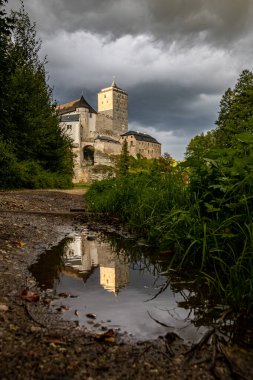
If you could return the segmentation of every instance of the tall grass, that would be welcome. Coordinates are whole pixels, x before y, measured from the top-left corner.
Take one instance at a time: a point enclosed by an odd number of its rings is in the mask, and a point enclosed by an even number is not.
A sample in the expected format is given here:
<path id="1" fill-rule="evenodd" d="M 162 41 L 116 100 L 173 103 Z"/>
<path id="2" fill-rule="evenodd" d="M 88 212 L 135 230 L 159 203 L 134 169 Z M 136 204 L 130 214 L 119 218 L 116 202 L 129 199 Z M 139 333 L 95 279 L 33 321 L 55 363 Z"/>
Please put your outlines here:
<path id="1" fill-rule="evenodd" d="M 91 186 L 86 195 L 86 201 L 91 211 L 105 212 L 118 217 L 131 228 L 144 237 L 150 243 L 175 253 L 170 265 L 183 273 L 190 268 L 194 268 L 208 285 L 213 292 L 236 309 L 246 308 L 249 310 L 253 308 L 253 246 L 252 197 L 240 196 L 240 184 L 237 184 L 237 192 L 234 186 L 230 187 L 219 201 L 219 205 L 212 208 L 203 208 L 203 197 L 197 196 L 185 182 L 179 170 L 175 170 L 168 173 L 156 173 L 151 176 L 147 174 L 129 175 L 95 183 Z M 236 200 L 238 193 L 240 197 Z"/>
<path id="2" fill-rule="evenodd" d="M 153 244 L 157 244 L 161 242 L 163 231 L 158 227 L 164 217 L 170 213 L 174 206 L 185 208 L 189 201 L 187 189 L 180 175 L 175 173 L 159 174 L 151 176 L 142 173 L 140 174 L 126 176 L 94 183 L 88 191 L 85 198 L 90 210 L 97 212 L 107 212 L 120 217 L 122 221 L 127 222 L 128 226 L 136 231 L 140 234 L 145 235 L 146 239 Z"/>

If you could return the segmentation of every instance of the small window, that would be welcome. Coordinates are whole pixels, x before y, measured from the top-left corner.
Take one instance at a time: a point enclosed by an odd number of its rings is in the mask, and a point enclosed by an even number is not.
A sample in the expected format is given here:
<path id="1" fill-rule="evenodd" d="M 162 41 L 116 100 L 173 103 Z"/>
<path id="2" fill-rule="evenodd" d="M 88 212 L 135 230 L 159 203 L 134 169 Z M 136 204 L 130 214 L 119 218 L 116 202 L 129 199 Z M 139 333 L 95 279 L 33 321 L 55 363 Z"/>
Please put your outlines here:
<path id="1" fill-rule="evenodd" d="M 106 95 L 104 95 L 104 98 L 106 98 Z"/>
<path id="2" fill-rule="evenodd" d="M 92 118 L 92 113 L 90 113 L 90 118 Z"/>
<path id="3" fill-rule="evenodd" d="M 71 130 L 72 129 L 72 125 L 67 125 L 67 130 Z"/>

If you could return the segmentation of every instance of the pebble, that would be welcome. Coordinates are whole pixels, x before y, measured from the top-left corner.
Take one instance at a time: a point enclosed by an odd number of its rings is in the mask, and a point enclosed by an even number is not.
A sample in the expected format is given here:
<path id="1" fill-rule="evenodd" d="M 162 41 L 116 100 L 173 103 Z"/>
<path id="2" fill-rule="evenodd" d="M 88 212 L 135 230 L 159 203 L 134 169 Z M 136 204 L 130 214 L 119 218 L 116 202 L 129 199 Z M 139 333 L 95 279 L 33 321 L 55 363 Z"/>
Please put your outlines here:
<path id="1" fill-rule="evenodd" d="M 96 315 L 92 313 L 88 313 L 87 315 L 86 313 L 86 317 L 92 319 L 96 319 Z"/>
<path id="2" fill-rule="evenodd" d="M 8 306 L 4 304 L 0 304 L 0 312 L 6 312 L 10 309 L 9 308 Z"/>
<path id="3" fill-rule="evenodd" d="M 30 331 L 34 333 L 39 332 L 43 329 L 42 328 L 38 326 L 31 326 Z"/>

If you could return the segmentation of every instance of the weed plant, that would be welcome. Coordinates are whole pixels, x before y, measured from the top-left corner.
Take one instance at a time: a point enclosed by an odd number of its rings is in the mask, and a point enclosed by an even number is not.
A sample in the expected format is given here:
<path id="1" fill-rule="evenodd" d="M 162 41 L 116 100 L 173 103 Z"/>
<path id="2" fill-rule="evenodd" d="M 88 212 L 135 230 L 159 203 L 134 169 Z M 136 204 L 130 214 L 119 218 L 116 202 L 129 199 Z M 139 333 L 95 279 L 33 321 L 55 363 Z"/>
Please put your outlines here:
<path id="1" fill-rule="evenodd" d="M 119 217 L 133 229 L 141 235 L 150 243 L 160 247 L 160 249 L 175 252 L 169 264 L 183 273 L 194 268 L 209 286 L 211 291 L 234 308 L 251 310 L 253 306 L 253 224 L 252 220 L 253 204 L 253 198 L 251 182 L 251 172 L 248 159 L 245 161 L 242 173 L 232 177 L 234 157 L 227 158 L 228 152 L 223 151 L 223 155 L 203 162 L 200 175 L 198 170 L 191 169 L 191 180 L 189 185 L 185 179 L 185 174 L 179 166 L 165 173 L 159 170 L 148 173 L 130 174 L 113 179 L 94 183 L 86 193 L 86 200 L 91 210 L 97 212 L 106 212 Z"/>
<path id="2" fill-rule="evenodd" d="M 176 173 L 160 173 L 150 176 L 149 174 L 141 173 L 134 175 L 120 176 L 113 179 L 96 182 L 92 185 L 86 195 L 86 200 L 91 210 L 95 212 L 106 212 L 119 217 L 138 233 L 144 235 L 149 242 L 156 244 L 160 242 L 162 238 L 161 234 L 164 233 L 158 227 L 163 219 L 175 206 L 185 208 L 189 201 L 188 192 L 180 174 Z"/>

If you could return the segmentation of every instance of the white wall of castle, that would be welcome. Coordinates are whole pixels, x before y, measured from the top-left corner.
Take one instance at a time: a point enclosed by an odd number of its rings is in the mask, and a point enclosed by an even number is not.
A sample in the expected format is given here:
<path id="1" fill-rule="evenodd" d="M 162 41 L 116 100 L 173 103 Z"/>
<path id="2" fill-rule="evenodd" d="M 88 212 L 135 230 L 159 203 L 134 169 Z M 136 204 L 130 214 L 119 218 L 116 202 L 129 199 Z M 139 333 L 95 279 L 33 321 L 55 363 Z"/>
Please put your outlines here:
<path id="1" fill-rule="evenodd" d="M 75 122 L 71 121 L 73 122 L 68 121 L 70 122 L 64 122 L 60 123 L 62 129 L 66 135 L 72 139 L 74 145 L 78 145 L 79 148 L 80 146 L 80 123 L 79 121 Z"/>

